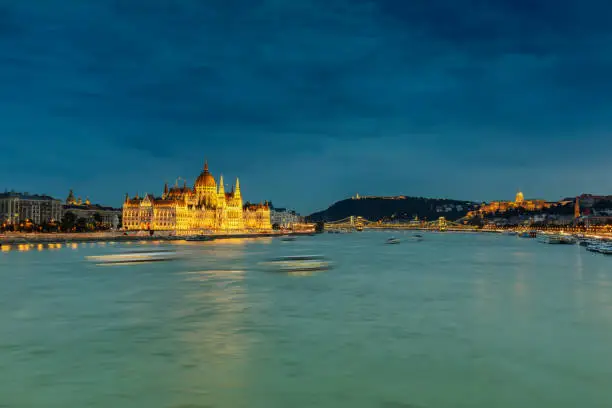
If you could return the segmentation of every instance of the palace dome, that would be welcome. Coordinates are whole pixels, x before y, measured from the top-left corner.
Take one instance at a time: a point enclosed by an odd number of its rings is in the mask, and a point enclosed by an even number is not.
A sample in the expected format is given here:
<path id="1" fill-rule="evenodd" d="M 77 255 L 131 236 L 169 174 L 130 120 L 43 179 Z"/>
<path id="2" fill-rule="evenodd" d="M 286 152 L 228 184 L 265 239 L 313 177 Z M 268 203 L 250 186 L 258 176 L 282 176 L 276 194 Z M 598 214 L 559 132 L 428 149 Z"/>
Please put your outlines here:
<path id="1" fill-rule="evenodd" d="M 212 187 L 216 188 L 216 182 L 214 178 L 208 169 L 208 165 L 206 161 L 204 168 L 204 169 L 195 182 L 195 186 L 196 188 L 201 187 Z"/>
<path id="2" fill-rule="evenodd" d="M 516 195 L 515 200 L 516 203 L 520 203 L 524 202 L 524 197 L 523 193 L 519 191 Z"/>

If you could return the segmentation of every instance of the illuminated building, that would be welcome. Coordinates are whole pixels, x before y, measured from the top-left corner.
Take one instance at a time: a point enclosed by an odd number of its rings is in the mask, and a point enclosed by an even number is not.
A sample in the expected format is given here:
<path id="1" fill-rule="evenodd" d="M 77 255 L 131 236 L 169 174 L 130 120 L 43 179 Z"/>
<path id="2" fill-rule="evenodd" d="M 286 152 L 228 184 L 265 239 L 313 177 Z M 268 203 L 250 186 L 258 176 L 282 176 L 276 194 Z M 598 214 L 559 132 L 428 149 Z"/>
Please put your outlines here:
<path id="1" fill-rule="evenodd" d="M 239 179 L 230 192 L 226 192 L 222 175 L 218 185 L 205 163 L 203 170 L 196 180 L 192 189 L 188 187 L 186 183 L 180 188 L 177 183 L 170 189 L 166 183 L 162 196 L 158 198 L 146 193 L 141 199 L 138 195 L 132 198 L 126 197 L 123 206 L 123 227 L 128 230 L 142 230 L 171 231 L 177 234 L 187 234 L 213 232 L 242 232 L 246 230 L 267 231 L 271 229 L 269 207 L 265 204 L 243 206 Z"/>
<path id="2" fill-rule="evenodd" d="M 523 193 L 519 191 L 516 195 L 514 201 L 495 201 L 481 205 L 477 212 L 486 214 L 487 213 L 503 213 L 512 210 L 519 209 L 523 209 L 527 211 L 538 211 L 544 209 L 549 208 L 554 204 L 541 200 L 535 199 L 525 200 Z M 467 215 L 473 215 L 473 211 L 471 213 Z"/>

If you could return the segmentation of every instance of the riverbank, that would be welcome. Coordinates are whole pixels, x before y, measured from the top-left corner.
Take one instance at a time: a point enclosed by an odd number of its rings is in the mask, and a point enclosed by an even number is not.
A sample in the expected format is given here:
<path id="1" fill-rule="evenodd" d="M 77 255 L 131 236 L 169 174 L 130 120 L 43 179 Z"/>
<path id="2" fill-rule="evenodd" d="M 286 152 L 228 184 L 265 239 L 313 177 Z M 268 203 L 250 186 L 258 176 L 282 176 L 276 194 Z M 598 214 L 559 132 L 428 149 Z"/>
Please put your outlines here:
<path id="1" fill-rule="evenodd" d="M 126 235 L 121 232 L 96 232 L 92 233 L 16 233 L 0 234 L 0 244 L 12 245 L 25 244 L 53 244 L 70 243 L 93 242 L 122 242 L 145 241 L 176 241 L 185 240 L 187 236 L 151 235 L 130 234 Z M 307 235 L 311 233 L 303 232 L 293 232 L 289 233 L 271 232 L 265 233 L 218 234 L 205 235 L 212 240 L 233 239 L 239 238 L 241 239 L 252 238 L 279 237 L 285 235 Z"/>

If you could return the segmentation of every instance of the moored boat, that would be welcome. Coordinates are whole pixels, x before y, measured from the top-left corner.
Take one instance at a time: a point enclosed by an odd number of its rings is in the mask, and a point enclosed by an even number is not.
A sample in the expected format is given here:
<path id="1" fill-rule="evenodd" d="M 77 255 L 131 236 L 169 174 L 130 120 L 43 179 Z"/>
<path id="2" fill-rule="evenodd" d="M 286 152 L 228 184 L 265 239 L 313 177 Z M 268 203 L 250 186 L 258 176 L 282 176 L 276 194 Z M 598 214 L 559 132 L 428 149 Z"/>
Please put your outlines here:
<path id="1" fill-rule="evenodd" d="M 594 242 L 586 246 L 586 250 L 590 252 L 600 253 L 603 254 L 608 255 L 612 255 L 612 244 L 601 242 Z"/>
<path id="2" fill-rule="evenodd" d="M 550 244 L 574 244 L 578 241 L 573 236 L 564 234 L 552 234 L 542 233 L 537 235 L 537 240 L 540 242 Z"/>
<path id="3" fill-rule="evenodd" d="M 215 239 L 211 236 L 205 235 L 192 235 L 194 236 L 189 236 L 184 239 L 187 241 L 211 241 Z"/>

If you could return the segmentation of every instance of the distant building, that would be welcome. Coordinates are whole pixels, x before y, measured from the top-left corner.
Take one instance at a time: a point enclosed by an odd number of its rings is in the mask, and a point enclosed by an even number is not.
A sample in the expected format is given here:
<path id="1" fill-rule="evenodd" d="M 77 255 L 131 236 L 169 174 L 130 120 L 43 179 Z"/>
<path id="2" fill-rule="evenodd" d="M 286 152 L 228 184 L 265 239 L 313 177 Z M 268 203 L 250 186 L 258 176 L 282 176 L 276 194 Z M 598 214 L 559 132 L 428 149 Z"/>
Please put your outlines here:
<path id="1" fill-rule="evenodd" d="M 283 228 L 292 228 L 296 224 L 303 223 L 305 219 L 294 211 L 283 208 L 275 208 L 271 210 L 270 215 L 272 225 L 277 224 Z"/>
<path id="2" fill-rule="evenodd" d="M 547 202 L 544 200 L 535 199 L 525 200 L 523 193 L 519 191 L 516 195 L 514 201 L 495 201 L 481 205 L 477 212 L 484 214 L 497 212 L 502 213 L 512 210 L 519 209 L 523 209 L 527 211 L 537 211 L 552 207 L 554 203 Z"/>
<path id="3" fill-rule="evenodd" d="M 97 213 L 100 217 L 100 222 L 109 226 L 115 228 L 119 222 L 118 220 L 122 213 L 121 209 L 91 203 L 88 197 L 83 203 L 81 197 L 75 198 L 73 191 L 71 189 L 63 207 L 63 213 L 65 214 L 69 212 L 74 214 L 76 218 L 83 218 L 90 222 L 94 222 Z"/>
<path id="4" fill-rule="evenodd" d="M 3 223 L 12 224 L 16 224 L 28 220 L 35 224 L 40 224 L 53 221 L 59 221 L 62 216 L 62 206 L 61 201 L 52 197 L 45 195 L 22 193 L 12 191 L 0 194 L 0 218 Z"/>

